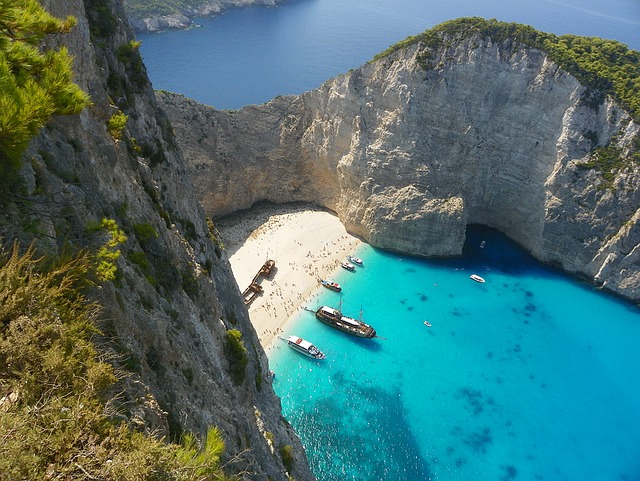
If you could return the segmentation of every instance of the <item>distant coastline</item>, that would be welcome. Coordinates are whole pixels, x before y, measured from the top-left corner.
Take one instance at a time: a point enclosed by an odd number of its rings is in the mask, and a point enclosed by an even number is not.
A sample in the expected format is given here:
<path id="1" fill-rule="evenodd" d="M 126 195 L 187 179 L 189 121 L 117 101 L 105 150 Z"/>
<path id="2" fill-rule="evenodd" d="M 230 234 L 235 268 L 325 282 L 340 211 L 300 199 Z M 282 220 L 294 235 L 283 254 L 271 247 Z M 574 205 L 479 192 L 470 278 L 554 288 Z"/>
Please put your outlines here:
<path id="1" fill-rule="evenodd" d="M 152 8 L 145 1 L 137 0 L 127 0 L 125 5 L 128 18 L 136 33 L 153 33 L 175 29 L 187 29 L 195 27 L 193 19 L 199 17 L 209 17 L 221 14 L 226 10 L 234 8 L 242 8 L 248 6 L 277 6 L 283 0 L 203 0 L 186 5 L 178 0 L 168 0 L 163 4 L 153 4 Z"/>

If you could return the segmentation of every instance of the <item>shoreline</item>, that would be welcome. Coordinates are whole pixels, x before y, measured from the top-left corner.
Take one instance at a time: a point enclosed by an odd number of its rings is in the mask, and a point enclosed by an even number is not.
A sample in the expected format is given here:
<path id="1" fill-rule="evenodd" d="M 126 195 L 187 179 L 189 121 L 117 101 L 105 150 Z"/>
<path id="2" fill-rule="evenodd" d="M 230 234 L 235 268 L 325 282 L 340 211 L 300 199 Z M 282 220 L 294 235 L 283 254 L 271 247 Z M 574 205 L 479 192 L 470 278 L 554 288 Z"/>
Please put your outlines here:
<path id="1" fill-rule="evenodd" d="M 320 279 L 330 280 L 347 256 L 356 253 L 365 242 L 347 232 L 337 216 L 329 211 L 310 204 L 289 204 L 285 205 L 261 204 L 250 209 L 217 220 L 216 225 L 228 253 L 232 271 L 241 291 L 247 288 L 266 260 L 275 260 L 274 274 L 269 278 L 261 278 L 260 284 L 263 290 L 248 307 L 251 321 L 266 352 L 293 318 L 322 287 Z"/>

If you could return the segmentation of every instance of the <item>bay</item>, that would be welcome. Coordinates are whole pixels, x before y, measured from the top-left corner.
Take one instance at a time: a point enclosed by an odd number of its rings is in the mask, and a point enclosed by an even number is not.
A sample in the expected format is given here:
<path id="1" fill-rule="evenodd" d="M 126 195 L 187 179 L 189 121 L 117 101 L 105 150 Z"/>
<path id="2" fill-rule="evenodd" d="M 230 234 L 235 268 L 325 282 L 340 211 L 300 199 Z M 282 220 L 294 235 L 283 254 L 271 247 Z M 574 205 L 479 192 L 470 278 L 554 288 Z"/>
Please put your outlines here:
<path id="1" fill-rule="evenodd" d="M 376 329 L 380 339 L 356 339 L 320 323 L 310 311 L 302 311 L 283 335 L 296 334 L 316 344 L 328 357 L 321 362 L 301 356 L 281 342 L 269 350 L 270 366 L 275 373 L 274 386 L 282 400 L 284 414 L 303 440 L 314 474 L 321 480 L 408 480 L 466 481 L 471 480 L 631 480 L 640 477 L 640 316 L 637 308 L 541 264 L 495 230 L 472 225 L 462 258 L 450 260 L 421 260 L 365 247 L 358 254 L 365 264 L 354 273 L 344 271 L 335 279 L 344 287 L 341 294 L 325 291 L 307 303 L 312 311 L 321 305 L 342 306 L 344 314 L 356 317 L 362 308 L 364 319 Z M 474 272 L 487 281 L 482 285 L 469 279 Z"/>
<path id="2" fill-rule="evenodd" d="M 275 8 L 257 7 L 229 10 L 217 17 L 195 20 L 200 27 L 184 31 L 172 31 L 137 36 L 142 42 L 141 51 L 154 87 L 182 94 L 218 109 L 237 109 L 245 105 L 263 103 L 279 95 L 298 94 L 320 86 L 324 81 L 364 64 L 389 46 L 412 35 L 416 35 L 444 21 L 465 16 L 480 16 L 504 21 L 525 23 L 550 33 L 595 36 L 618 40 L 635 49 L 640 49 L 640 0 L 609 0 L 605 2 L 590 0 L 451 0 L 444 2 L 433 0 L 290 0 Z"/>
<path id="3" fill-rule="evenodd" d="M 365 246 L 358 254 L 366 263 L 354 273 L 342 272 L 336 280 L 344 286 L 343 296 L 327 291 L 308 301 L 308 308 L 341 304 L 346 314 L 357 316 L 360 309 L 382 338 L 367 341 L 352 338 L 319 323 L 309 311 L 300 312 L 285 334 L 296 334 L 315 342 L 328 356 L 323 363 L 304 358 L 281 343 L 268 352 L 275 388 L 282 401 L 284 414 L 300 435 L 315 475 L 321 480 L 410 480 L 640 480 L 640 318 L 638 308 L 535 261 L 503 235 L 484 227 L 471 226 L 462 258 L 438 261 L 411 258 Z M 178 92 L 215 107 L 229 109 L 265 102 L 278 95 L 297 94 L 316 87 L 329 78 L 359 66 L 390 45 L 449 19 L 470 15 L 526 23 L 544 31 L 611 38 L 640 49 L 640 2 L 633 0 L 519 0 L 437 1 L 429 0 L 292 0 L 277 8 L 253 7 L 230 11 L 218 17 L 198 20 L 201 28 L 142 36 L 142 53 L 154 87 Z M 468 278 L 474 272 L 487 280 L 481 285 Z"/>

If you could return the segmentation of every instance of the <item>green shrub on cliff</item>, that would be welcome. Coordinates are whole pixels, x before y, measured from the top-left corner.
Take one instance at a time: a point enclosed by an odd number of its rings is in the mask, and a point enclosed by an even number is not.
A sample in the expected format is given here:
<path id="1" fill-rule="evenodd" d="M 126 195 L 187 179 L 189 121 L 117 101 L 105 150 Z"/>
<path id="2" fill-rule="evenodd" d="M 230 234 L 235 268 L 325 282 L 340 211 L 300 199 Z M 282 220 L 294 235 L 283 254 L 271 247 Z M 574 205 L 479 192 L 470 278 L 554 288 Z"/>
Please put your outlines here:
<path id="1" fill-rule="evenodd" d="M 239 385 L 244 381 L 246 374 L 246 366 L 248 362 L 248 357 L 247 350 L 242 339 L 242 333 L 236 329 L 232 329 L 227 331 L 226 335 L 225 354 L 229 362 L 231 376 L 235 383 Z"/>
<path id="2" fill-rule="evenodd" d="M 64 20 L 59 20 L 46 13 L 36 0 L 0 0 L 0 165 L 17 165 L 30 140 L 53 115 L 65 115 L 79 113 L 89 102 L 89 96 L 72 82 L 71 58 L 64 47 L 58 51 L 46 50 L 42 48 L 44 38 L 48 35 L 68 32 L 75 24 L 75 18 L 69 17 Z"/>
<path id="3" fill-rule="evenodd" d="M 552 60 L 579 80 L 588 89 L 587 94 L 583 100 L 594 106 L 599 105 L 605 95 L 611 95 L 633 116 L 636 121 L 640 120 L 640 52 L 632 50 L 620 42 L 593 37 L 583 37 L 572 35 L 557 35 L 541 32 L 528 25 L 500 22 L 494 19 L 489 20 L 474 17 L 447 21 L 419 35 L 408 38 L 390 47 L 385 51 L 375 56 L 374 61 L 383 58 L 405 47 L 418 43 L 427 48 L 420 60 L 424 68 L 430 69 L 432 60 L 431 56 L 438 49 L 448 46 L 450 42 L 464 39 L 476 35 L 491 39 L 497 43 L 511 42 L 511 46 L 516 48 L 520 46 L 536 48 L 547 53 Z"/>
<path id="4" fill-rule="evenodd" d="M 93 267 L 91 254 L 83 253 L 68 259 L 46 261 L 36 258 L 33 247 L 22 253 L 16 244 L 10 252 L 0 251 L 0 477 L 5 481 L 47 479 L 100 479 L 137 481 L 150 480 L 180 481 L 231 480 L 221 471 L 220 460 L 225 445 L 218 429 L 210 429 L 204 444 L 192 435 L 185 436 L 181 445 L 167 443 L 138 431 L 122 419 L 109 396 L 117 380 L 115 370 L 103 360 L 91 339 L 98 333 L 95 324 L 100 308 L 84 296 Z"/>

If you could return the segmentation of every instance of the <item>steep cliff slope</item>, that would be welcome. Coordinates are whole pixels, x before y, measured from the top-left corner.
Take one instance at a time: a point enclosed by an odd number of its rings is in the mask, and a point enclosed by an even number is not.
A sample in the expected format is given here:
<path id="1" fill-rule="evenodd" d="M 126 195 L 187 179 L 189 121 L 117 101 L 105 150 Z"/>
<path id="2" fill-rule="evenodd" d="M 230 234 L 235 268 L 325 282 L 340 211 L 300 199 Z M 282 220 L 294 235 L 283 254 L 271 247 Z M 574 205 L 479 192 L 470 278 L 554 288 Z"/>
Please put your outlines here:
<path id="1" fill-rule="evenodd" d="M 551 60 L 549 54 L 511 39 L 463 28 L 454 33 L 439 30 L 436 43 L 416 39 L 370 63 L 325 83 L 319 89 L 297 96 L 277 98 L 262 106 L 250 106 L 237 111 L 218 111 L 175 95 L 160 93 L 161 107 L 168 113 L 186 157 L 197 194 L 209 216 L 220 216 L 260 201 L 312 201 L 335 211 L 349 231 L 377 246 L 422 256 L 453 256 L 461 253 L 467 224 L 480 223 L 499 229 L 544 261 L 556 264 L 633 300 L 640 299 L 638 164 L 630 161 L 612 171 L 592 168 L 599 148 L 631 159 L 639 149 L 639 125 L 610 97 L 597 94 Z"/>
<path id="2" fill-rule="evenodd" d="M 129 238 L 120 248 L 117 279 L 101 286 L 94 294 L 103 306 L 103 349 L 108 349 L 118 365 L 132 374 L 115 404 L 124 416 L 150 432 L 176 439 L 187 430 L 203 435 L 211 425 L 221 429 L 227 447 L 225 463 L 231 472 L 244 472 L 244 479 L 287 480 L 290 473 L 297 481 L 313 479 L 297 436 L 282 417 L 280 404 L 272 389 L 267 360 L 252 327 L 224 252 L 215 242 L 215 229 L 207 221 L 196 197 L 166 116 L 159 109 L 119 0 L 45 1 L 45 8 L 57 17 L 76 16 L 79 22 L 70 34 L 46 39 L 49 46 L 64 43 L 75 57 L 78 84 L 90 94 L 93 104 L 79 115 L 53 119 L 31 143 L 20 171 L 2 179 L 0 193 L 0 235 L 5 243 L 35 241 L 39 251 L 56 253 L 86 247 L 94 251 L 106 238 L 94 227 L 104 218 L 114 219 Z M 113 126 L 114 114 L 129 116 L 124 130 Z M 246 367 L 236 341 L 238 334 L 246 352 Z M 283 463 L 281 452 L 288 453 Z"/>

